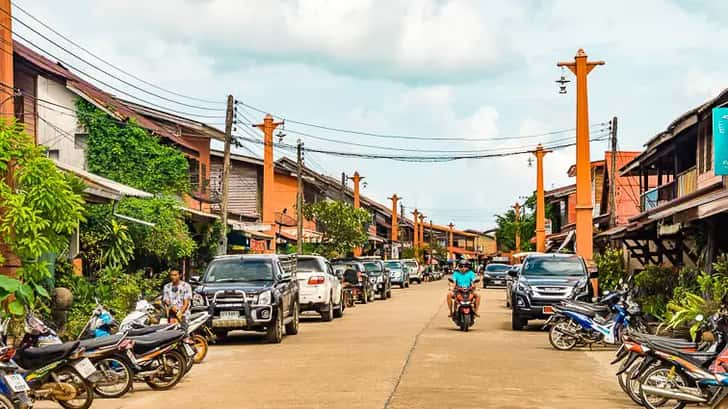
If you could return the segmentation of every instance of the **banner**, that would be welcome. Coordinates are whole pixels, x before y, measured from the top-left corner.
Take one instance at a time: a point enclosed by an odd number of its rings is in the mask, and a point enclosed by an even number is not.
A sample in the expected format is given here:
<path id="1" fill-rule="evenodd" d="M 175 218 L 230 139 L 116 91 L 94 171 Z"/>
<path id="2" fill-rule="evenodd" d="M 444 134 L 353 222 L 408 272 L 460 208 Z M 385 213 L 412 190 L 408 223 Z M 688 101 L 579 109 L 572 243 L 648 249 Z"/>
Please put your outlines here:
<path id="1" fill-rule="evenodd" d="M 715 108 L 712 110 L 713 132 L 714 162 L 715 175 L 724 176 L 728 175 L 728 108 Z"/>

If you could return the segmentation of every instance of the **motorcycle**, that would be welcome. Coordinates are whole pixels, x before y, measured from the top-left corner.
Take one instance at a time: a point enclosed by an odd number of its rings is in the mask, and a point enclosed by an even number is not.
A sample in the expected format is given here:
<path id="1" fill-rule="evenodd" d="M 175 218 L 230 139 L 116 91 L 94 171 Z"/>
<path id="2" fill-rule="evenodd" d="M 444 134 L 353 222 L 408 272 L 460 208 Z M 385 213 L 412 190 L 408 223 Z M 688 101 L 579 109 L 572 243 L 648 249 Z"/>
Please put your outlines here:
<path id="1" fill-rule="evenodd" d="M 0 348 L 0 409 L 28 409 L 32 408 L 33 402 L 29 395 L 30 388 L 20 372 L 20 368 L 12 361 L 16 351 L 10 347 L 4 346 Z"/>
<path id="2" fill-rule="evenodd" d="M 621 336 L 624 330 L 630 326 L 631 322 L 637 322 L 641 311 L 638 305 L 631 301 L 627 291 L 610 293 L 603 298 L 601 306 L 592 307 L 588 304 L 571 301 L 567 301 L 558 306 L 553 306 L 553 314 L 546 322 L 544 327 L 550 326 L 549 335 L 550 344 L 557 350 L 571 350 L 578 344 L 591 346 L 595 343 L 600 342 L 607 344 L 621 344 Z M 612 312 L 610 316 L 604 317 L 605 310 Z"/>
<path id="3" fill-rule="evenodd" d="M 78 341 L 35 347 L 32 343 L 43 335 L 43 326 L 29 313 L 25 321 L 25 335 L 18 349 L 14 351 L 14 361 L 23 377 L 29 388 L 28 394 L 32 400 L 54 400 L 64 408 L 81 409 L 88 409 L 94 401 L 93 385 L 98 377 L 96 369 L 91 361 L 83 356 L 85 352 Z M 13 384 L 10 389 L 22 389 L 25 387 L 18 381 L 8 381 Z M 2 325 L 1 331 L 4 338 L 9 320 L 5 320 Z"/>
<path id="4" fill-rule="evenodd" d="M 461 330 L 467 332 L 471 326 L 473 326 L 475 322 L 475 313 L 474 309 L 475 305 L 475 301 L 474 288 L 472 287 L 457 287 L 455 290 L 455 296 L 454 311 L 452 311 L 452 320 Z"/>

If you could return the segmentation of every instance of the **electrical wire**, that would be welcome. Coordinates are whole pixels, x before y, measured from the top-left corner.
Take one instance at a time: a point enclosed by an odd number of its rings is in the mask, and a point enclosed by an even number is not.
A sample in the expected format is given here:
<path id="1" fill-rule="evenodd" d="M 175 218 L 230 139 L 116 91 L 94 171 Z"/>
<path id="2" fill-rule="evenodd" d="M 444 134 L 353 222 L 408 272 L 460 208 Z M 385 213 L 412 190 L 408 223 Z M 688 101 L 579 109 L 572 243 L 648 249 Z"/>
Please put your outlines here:
<path id="1" fill-rule="evenodd" d="M 117 71 L 130 77 L 146 85 L 169 94 L 195 101 L 206 103 L 217 104 L 224 106 L 224 102 L 193 97 L 163 88 L 153 83 L 147 81 L 127 71 L 120 68 L 116 65 L 100 57 L 85 47 L 79 44 L 56 30 L 30 13 L 14 2 L 13 6 L 34 21 L 64 40 L 83 51 L 87 54 Z M 24 26 L 37 33 L 34 29 L 30 27 L 15 16 L 13 14 L 12 18 Z"/>
<path id="2" fill-rule="evenodd" d="M 416 140 L 443 141 L 491 141 L 517 139 L 526 139 L 566 133 L 570 132 L 574 132 L 577 128 L 572 128 L 540 133 L 505 137 L 483 138 L 447 137 L 424 137 L 404 135 L 378 133 L 365 131 L 345 129 L 296 120 L 279 115 L 271 114 L 275 117 L 284 121 L 294 124 L 321 129 L 334 132 L 344 133 L 381 138 L 393 139 Z M 236 101 L 236 104 L 240 105 L 262 114 L 268 114 L 269 112 L 241 101 Z M 606 121 L 591 125 L 591 128 L 607 125 Z"/>
<path id="3" fill-rule="evenodd" d="M 177 110 L 159 105 L 150 101 L 137 97 L 123 90 L 97 78 L 64 61 L 53 54 L 35 44 L 16 32 L 13 32 L 13 34 L 36 49 L 77 72 L 115 91 L 132 99 L 140 101 L 143 103 L 156 108 L 169 112 L 190 117 L 208 118 L 215 119 L 222 119 L 226 117 L 223 115 L 216 116 L 214 115 L 205 115 Z M 0 24 L 0 27 L 8 28 L 4 26 L 4 25 Z M 6 50 L 1 50 L 7 53 L 10 53 Z"/>

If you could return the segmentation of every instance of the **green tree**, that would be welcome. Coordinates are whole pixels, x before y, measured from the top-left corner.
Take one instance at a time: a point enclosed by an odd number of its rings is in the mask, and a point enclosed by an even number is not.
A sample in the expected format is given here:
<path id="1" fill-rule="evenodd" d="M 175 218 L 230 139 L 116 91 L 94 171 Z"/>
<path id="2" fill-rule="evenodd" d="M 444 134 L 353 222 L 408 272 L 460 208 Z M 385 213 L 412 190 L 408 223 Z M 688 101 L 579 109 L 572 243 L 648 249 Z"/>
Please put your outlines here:
<path id="1" fill-rule="evenodd" d="M 534 245 L 529 241 L 535 236 L 536 220 L 535 214 L 536 206 L 536 193 L 534 192 L 523 204 L 521 217 L 517 224 L 515 220 L 515 212 L 512 208 L 500 215 L 496 215 L 498 248 L 501 251 L 511 251 L 515 250 L 515 239 L 517 230 L 520 234 L 520 245 L 522 251 L 534 251 Z M 550 208 L 546 205 L 545 220 L 551 219 L 551 213 Z"/>
<path id="2" fill-rule="evenodd" d="M 371 216 L 366 210 L 358 209 L 347 203 L 340 201 L 322 201 L 316 203 L 304 205 L 303 212 L 306 218 L 317 222 L 323 235 L 319 248 L 319 253 L 329 257 L 344 256 L 352 252 L 355 247 L 362 247 L 368 242 L 367 226 L 371 221 Z"/>
<path id="3" fill-rule="evenodd" d="M 21 124 L 0 120 L 0 208 L 2 212 L 0 223 L 0 239 L 22 260 L 22 267 L 18 272 L 19 281 L 5 276 L 0 277 L 0 303 L 11 297 L 15 299 L 8 304 L 7 311 L 14 315 L 23 315 L 25 303 L 32 308 L 45 306 L 41 301 L 48 301 L 50 295 L 44 286 L 52 276 L 43 255 L 61 252 L 68 245 L 68 238 L 83 219 L 83 200 L 80 194 L 84 187 L 78 179 L 59 170 L 52 161 L 45 156 L 43 148 L 35 146 L 33 139 L 24 130 Z"/>

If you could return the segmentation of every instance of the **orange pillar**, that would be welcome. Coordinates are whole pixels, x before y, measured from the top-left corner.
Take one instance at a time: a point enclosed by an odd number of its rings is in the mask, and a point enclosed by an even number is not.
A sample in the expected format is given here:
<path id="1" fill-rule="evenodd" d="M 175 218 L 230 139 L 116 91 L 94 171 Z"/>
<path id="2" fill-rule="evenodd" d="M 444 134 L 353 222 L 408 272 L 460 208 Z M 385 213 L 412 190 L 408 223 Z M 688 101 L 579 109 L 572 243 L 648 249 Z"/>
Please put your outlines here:
<path id="1" fill-rule="evenodd" d="M 416 250 L 419 246 L 419 226 L 418 228 L 419 220 L 419 213 L 417 209 L 416 209 L 412 212 L 413 216 L 414 225 L 413 244 L 413 248 Z"/>
<path id="2" fill-rule="evenodd" d="M 358 209 L 360 206 L 360 181 L 365 177 L 361 177 L 357 170 L 352 177 L 348 178 L 354 181 L 354 207 Z M 363 250 L 359 247 L 354 248 L 354 256 L 357 257 L 361 256 Z"/>
<path id="3" fill-rule="evenodd" d="M 576 90 L 577 94 L 576 117 L 576 252 L 589 263 L 593 260 L 593 209 L 591 193 L 591 179 L 590 144 L 587 89 L 587 74 L 598 65 L 603 65 L 604 61 L 587 61 L 587 56 L 583 49 L 579 49 L 573 62 L 559 62 L 556 66 L 567 67 L 576 77 Z"/>
<path id="4" fill-rule="evenodd" d="M 0 0 L 0 83 L 0 120 L 12 120 L 14 117 L 14 93 L 13 89 L 14 85 L 13 50 L 12 33 L 11 4 L 10 0 Z M 5 259 L 5 263 L 0 266 L 0 274 L 14 276 L 18 268 L 21 268 L 21 260 L 0 240 L 0 251 Z M 5 176 L 7 185 L 12 189 L 14 185 L 13 166 L 12 161 Z"/>
<path id="5" fill-rule="evenodd" d="M 517 201 L 513 207 L 515 214 L 515 223 L 516 227 L 515 238 L 515 252 L 518 253 L 520 252 L 520 212 L 522 207 Z"/>
<path id="6" fill-rule="evenodd" d="M 545 252 L 546 248 L 545 243 L 545 207 L 543 171 L 543 158 L 548 151 L 543 148 L 541 144 L 539 144 L 534 152 L 533 152 L 537 159 L 537 179 L 536 222 L 536 251 L 541 252 Z"/>
<path id="7" fill-rule="evenodd" d="M 449 229 L 448 248 L 448 259 L 453 259 L 453 252 L 452 254 L 451 249 L 453 246 L 454 242 L 453 231 L 454 225 L 452 222 L 448 225 Z"/>
<path id="8" fill-rule="evenodd" d="M 419 230 L 420 228 L 418 241 L 420 244 L 420 246 L 424 246 L 425 241 L 424 240 L 424 223 L 425 217 L 422 213 L 419 216 L 420 224 Z"/>
<path id="9" fill-rule="evenodd" d="M 396 192 L 392 197 L 387 198 L 392 201 L 392 218 L 391 225 L 392 225 L 391 230 L 391 241 L 394 242 L 399 240 L 398 223 L 398 202 L 401 198 L 396 195 Z"/>
<path id="10" fill-rule="evenodd" d="M 276 128 L 284 122 L 274 122 L 274 118 L 268 113 L 264 119 L 263 123 L 255 126 L 261 129 L 264 135 L 264 161 L 262 211 L 262 223 L 270 226 L 269 233 L 273 234 L 274 238 L 269 251 L 275 253 L 276 249 L 277 234 L 275 220 L 275 210 L 273 198 L 274 192 L 274 168 L 273 145 L 273 133 Z"/>

